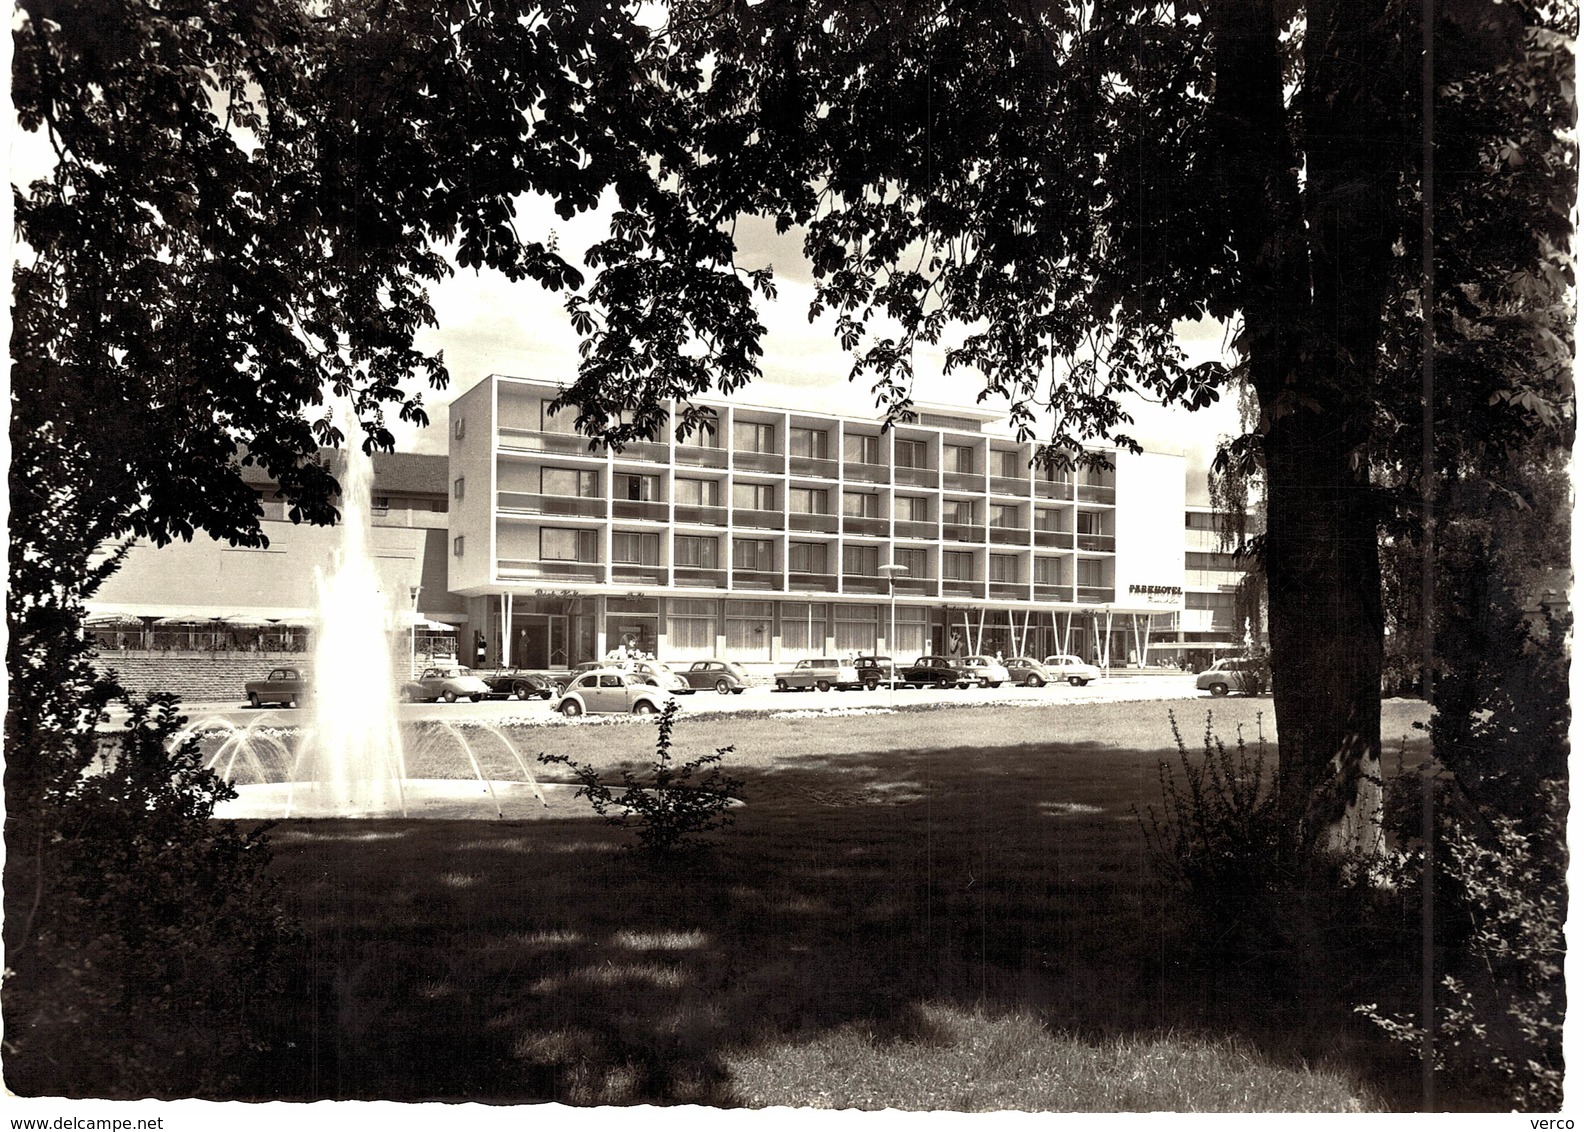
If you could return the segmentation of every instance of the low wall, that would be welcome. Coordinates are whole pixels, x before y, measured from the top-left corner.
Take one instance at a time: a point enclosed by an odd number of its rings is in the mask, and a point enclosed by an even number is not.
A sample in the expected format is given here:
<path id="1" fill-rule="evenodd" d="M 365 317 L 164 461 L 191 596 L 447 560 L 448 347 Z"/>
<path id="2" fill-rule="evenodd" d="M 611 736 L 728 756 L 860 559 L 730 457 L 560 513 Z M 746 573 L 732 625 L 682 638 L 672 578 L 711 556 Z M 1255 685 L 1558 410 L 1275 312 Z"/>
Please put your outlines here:
<path id="1" fill-rule="evenodd" d="M 208 652 L 122 650 L 102 652 L 95 662 L 97 669 L 116 671 L 123 687 L 136 693 L 172 692 L 186 700 L 198 702 L 244 703 L 243 685 L 248 681 L 264 678 L 275 667 L 307 667 L 313 657 L 308 653 L 238 652 Z"/>

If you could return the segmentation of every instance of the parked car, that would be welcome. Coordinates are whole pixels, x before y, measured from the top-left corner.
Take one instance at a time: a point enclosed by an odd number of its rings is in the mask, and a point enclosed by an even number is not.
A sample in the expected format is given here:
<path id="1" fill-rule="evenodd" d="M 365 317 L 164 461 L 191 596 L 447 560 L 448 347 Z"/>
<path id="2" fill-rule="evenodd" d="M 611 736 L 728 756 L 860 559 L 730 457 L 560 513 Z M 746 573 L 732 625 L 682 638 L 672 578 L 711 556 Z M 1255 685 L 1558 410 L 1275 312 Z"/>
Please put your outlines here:
<path id="1" fill-rule="evenodd" d="M 688 681 L 664 663 L 652 660 L 633 660 L 626 663 L 625 668 L 643 677 L 647 683 L 677 694 L 694 694 L 696 690 Z M 625 667 L 618 663 L 608 667 Z"/>
<path id="2" fill-rule="evenodd" d="M 430 668 L 423 671 L 419 678 L 404 685 L 400 694 L 404 702 L 443 700 L 448 703 L 461 699 L 468 699 L 476 702 L 490 695 L 491 690 L 488 684 L 466 668 Z"/>
<path id="3" fill-rule="evenodd" d="M 512 667 L 489 670 L 476 670 L 472 673 L 483 680 L 490 688 L 492 695 L 522 700 L 533 698 L 550 699 L 557 693 L 554 680 L 545 675 Z"/>
<path id="4" fill-rule="evenodd" d="M 835 688 L 855 688 L 860 686 L 859 674 L 851 664 L 845 664 L 837 658 L 826 657 L 805 659 L 797 662 L 792 669 L 775 673 L 774 677 L 776 690 L 781 691 L 816 689 L 823 692 Z"/>
<path id="5" fill-rule="evenodd" d="M 1251 695 L 1261 694 L 1270 687 L 1269 662 L 1262 658 L 1229 657 L 1218 660 L 1209 668 L 1199 674 L 1196 679 L 1196 689 L 1210 691 L 1213 696 L 1224 696 L 1233 691 Z"/>
<path id="6" fill-rule="evenodd" d="M 970 682 L 967 673 L 951 658 L 940 656 L 920 656 L 913 664 L 900 669 L 899 678 L 905 685 L 921 687 L 929 686 L 938 687 L 956 686 L 960 688 L 967 688 Z"/>
<path id="7" fill-rule="evenodd" d="M 250 707 L 258 708 L 267 703 L 282 704 L 289 708 L 295 708 L 306 696 L 308 685 L 307 677 L 297 668 L 284 667 L 273 669 L 265 679 L 245 682 L 244 693 Z"/>
<path id="8" fill-rule="evenodd" d="M 896 670 L 891 658 L 875 656 L 860 656 L 854 662 L 854 668 L 863 687 L 868 690 L 873 690 L 882 685 L 889 685 L 894 678 L 900 681 L 900 675 Z"/>
<path id="9" fill-rule="evenodd" d="M 998 688 L 1004 683 L 1009 682 L 1011 678 L 1007 667 L 992 657 L 980 656 L 969 656 L 959 662 L 961 667 L 967 674 L 971 682 L 977 682 L 981 687 Z"/>
<path id="10" fill-rule="evenodd" d="M 720 694 L 741 694 L 747 686 L 747 673 L 742 667 L 734 662 L 711 659 L 697 661 L 679 674 L 693 690 L 712 688 Z"/>
<path id="11" fill-rule="evenodd" d="M 583 673 L 574 678 L 565 691 L 552 705 L 552 709 L 571 719 L 586 713 L 628 713 L 640 715 L 656 714 L 676 700 L 672 693 L 648 683 L 639 673 L 615 667 L 600 667 Z"/>
<path id="12" fill-rule="evenodd" d="M 1032 688 L 1039 688 L 1050 682 L 1055 677 L 1041 661 L 1031 657 L 1016 657 L 1007 660 L 1005 664 L 1011 681 Z"/>
<path id="13" fill-rule="evenodd" d="M 1044 658 L 1044 664 L 1053 680 L 1065 680 L 1073 686 L 1083 686 L 1091 681 L 1100 679 L 1100 672 L 1097 667 L 1071 655 L 1054 655 Z"/>

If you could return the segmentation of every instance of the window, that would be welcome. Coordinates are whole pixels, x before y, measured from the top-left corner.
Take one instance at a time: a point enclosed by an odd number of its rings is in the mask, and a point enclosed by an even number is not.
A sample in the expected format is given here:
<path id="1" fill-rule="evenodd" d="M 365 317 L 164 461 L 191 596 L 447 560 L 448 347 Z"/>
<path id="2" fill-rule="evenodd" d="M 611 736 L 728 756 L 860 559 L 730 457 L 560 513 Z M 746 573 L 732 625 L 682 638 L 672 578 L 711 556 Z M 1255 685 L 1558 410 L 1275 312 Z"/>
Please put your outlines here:
<path id="1" fill-rule="evenodd" d="M 879 436 L 849 433 L 844 436 L 844 456 L 847 462 L 867 464 L 881 464 L 881 442 Z"/>
<path id="2" fill-rule="evenodd" d="M 878 493 L 843 491 L 843 514 L 847 516 L 874 518 L 880 515 L 879 498 Z"/>
<path id="3" fill-rule="evenodd" d="M 636 533 L 619 531 L 612 534 L 612 544 L 611 557 L 613 563 L 653 566 L 658 565 L 660 560 L 658 533 Z"/>
<path id="4" fill-rule="evenodd" d="M 593 498 L 599 497 L 600 472 L 596 471 L 545 467 L 541 469 L 541 494 L 548 495 Z"/>
<path id="5" fill-rule="evenodd" d="M 897 520 L 915 522 L 930 522 L 929 498 L 924 497 L 897 496 L 894 502 Z"/>
<path id="6" fill-rule="evenodd" d="M 1023 524 L 1021 507 L 1009 505 L 992 504 L 990 508 L 990 526 L 1001 528 L 1021 528 Z"/>
<path id="7" fill-rule="evenodd" d="M 683 651 L 691 651 L 696 655 L 712 655 L 716 652 L 717 601 L 672 599 L 668 603 L 668 651 L 673 654 Z"/>
<path id="8" fill-rule="evenodd" d="M 970 446 L 943 445 L 942 451 L 943 455 L 942 463 L 944 471 L 964 474 L 971 474 L 975 471 L 973 450 Z"/>
<path id="9" fill-rule="evenodd" d="M 1077 564 L 1077 584 L 1082 587 L 1100 587 L 1105 585 L 1103 561 L 1095 559 L 1078 559 Z"/>
<path id="10" fill-rule="evenodd" d="M 827 605 L 820 603 L 782 603 L 781 608 L 781 634 L 783 655 L 794 652 L 821 656 L 825 651 Z"/>
<path id="11" fill-rule="evenodd" d="M 1218 529 L 1218 521 L 1220 517 L 1214 513 L 1194 512 L 1188 512 L 1185 516 L 1185 529 L 1208 531 L 1214 531 Z"/>
<path id="12" fill-rule="evenodd" d="M 465 493 L 465 477 L 458 477 L 453 484 L 453 496 L 456 500 L 460 500 L 464 499 Z"/>
<path id="13" fill-rule="evenodd" d="M 459 558 L 464 556 L 465 536 L 458 536 L 453 539 L 453 552 L 454 556 Z"/>
<path id="14" fill-rule="evenodd" d="M 741 452 L 776 453 L 775 436 L 775 428 L 774 424 L 745 421 L 735 421 L 733 427 L 734 449 Z"/>
<path id="15" fill-rule="evenodd" d="M 790 571 L 798 573 L 823 574 L 828 573 L 828 559 L 826 544 L 791 542 L 788 549 Z"/>
<path id="16" fill-rule="evenodd" d="M 878 643 L 877 620 L 878 608 L 871 606 L 848 604 L 837 604 L 834 608 L 833 626 L 836 650 L 842 654 L 874 654 Z"/>
<path id="17" fill-rule="evenodd" d="M 847 574 L 871 577 L 879 576 L 880 548 L 876 546 L 848 545 L 843 548 L 843 571 Z"/>
<path id="18" fill-rule="evenodd" d="M 540 399 L 540 423 L 541 431 L 562 434 L 576 434 L 576 410 L 569 408 L 556 413 L 550 408 L 554 402 L 550 399 Z"/>
<path id="19" fill-rule="evenodd" d="M 791 487 L 789 491 L 789 507 L 792 512 L 803 514 L 829 514 L 828 505 L 828 494 L 826 490 Z"/>
<path id="20" fill-rule="evenodd" d="M 1028 469 L 1027 464 L 1019 452 L 998 450 L 992 453 L 992 467 L 994 476 L 1010 479 L 1021 479 L 1027 476 Z"/>
<path id="21" fill-rule="evenodd" d="M 1036 528 L 1041 531 L 1060 532 L 1065 530 L 1065 511 L 1051 508 L 1038 508 L 1036 512 Z"/>
<path id="22" fill-rule="evenodd" d="M 897 468 L 927 468 L 927 445 L 921 440 L 895 439 L 894 444 L 894 463 Z"/>
<path id="23" fill-rule="evenodd" d="M 942 551 L 942 577 L 951 580 L 975 580 L 974 557 L 973 552 L 953 551 Z"/>
<path id="24" fill-rule="evenodd" d="M 790 430 L 789 439 L 790 456 L 815 459 L 829 459 L 829 434 L 823 430 L 795 427 Z"/>
<path id="25" fill-rule="evenodd" d="M 590 530 L 577 530 L 553 528 L 541 528 L 540 533 L 540 557 L 542 561 L 568 561 L 592 563 L 598 561 L 597 532 Z"/>
<path id="26" fill-rule="evenodd" d="M 770 540 L 735 538 L 733 542 L 732 555 L 733 568 L 739 570 L 770 572 L 775 571 L 774 558 L 774 543 Z"/>
<path id="27" fill-rule="evenodd" d="M 720 506 L 720 481 L 692 479 L 677 477 L 673 483 L 673 493 L 677 504 L 687 506 Z"/>
<path id="28" fill-rule="evenodd" d="M 942 519 L 946 524 L 976 525 L 975 505 L 973 500 L 959 500 L 947 499 L 942 501 Z"/>
<path id="29" fill-rule="evenodd" d="M 989 577 L 992 582 L 1007 583 L 1017 583 L 1020 579 L 1019 558 L 1014 555 L 992 554 L 989 558 Z"/>
<path id="30" fill-rule="evenodd" d="M 466 435 L 466 418 L 459 416 L 454 420 L 453 425 L 454 437 L 459 440 L 464 439 Z"/>
<path id="31" fill-rule="evenodd" d="M 747 601 L 727 600 L 725 604 L 726 647 L 731 655 L 756 660 L 768 660 L 773 630 L 773 603 L 766 601 Z"/>
<path id="32" fill-rule="evenodd" d="M 654 501 L 660 498 L 660 477 L 655 475 L 625 474 L 620 473 L 613 475 L 614 498 L 632 501 Z"/>
<path id="33" fill-rule="evenodd" d="M 714 428 L 700 427 L 687 432 L 679 438 L 678 445 L 696 447 L 715 449 L 719 447 L 719 437 L 718 430 Z"/>
<path id="34" fill-rule="evenodd" d="M 907 549 L 899 548 L 893 551 L 893 560 L 895 564 L 904 567 L 907 573 L 899 575 L 905 578 L 928 578 L 928 555 L 923 549 Z"/>
<path id="35" fill-rule="evenodd" d="M 1042 557 L 1035 560 L 1035 579 L 1037 583 L 1043 585 L 1058 586 L 1063 584 L 1063 578 L 1062 559 L 1053 557 Z"/>
<path id="36" fill-rule="evenodd" d="M 1097 512 L 1079 511 L 1076 515 L 1077 533 L 1085 535 L 1097 535 L 1104 534 L 1104 527 L 1103 516 Z"/>
<path id="37" fill-rule="evenodd" d="M 702 569 L 718 569 L 718 543 L 715 538 L 702 536 L 679 536 L 674 539 L 675 566 Z"/>
<path id="38" fill-rule="evenodd" d="M 1204 609 L 1221 610 L 1231 612 L 1235 607 L 1235 595 L 1228 593 L 1205 593 L 1189 591 L 1184 594 L 1184 604 L 1187 609 Z"/>
<path id="39" fill-rule="evenodd" d="M 1206 553 L 1186 552 L 1185 557 L 1185 565 L 1187 569 L 1208 570 L 1236 570 L 1241 569 L 1234 555 L 1227 553 Z"/>
<path id="40" fill-rule="evenodd" d="M 1081 473 L 1081 480 L 1084 484 L 1097 486 L 1108 485 L 1112 482 L 1112 467 L 1098 468 L 1090 466 L 1083 469 Z"/>
<path id="41" fill-rule="evenodd" d="M 390 507 L 390 497 L 383 495 L 376 495 L 371 498 L 372 510 L 377 514 L 383 514 L 389 511 Z"/>
<path id="42" fill-rule="evenodd" d="M 775 484 L 766 484 L 736 483 L 733 487 L 733 507 L 740 509 L 764 511 L 774 511 L 778 509 Z"/>

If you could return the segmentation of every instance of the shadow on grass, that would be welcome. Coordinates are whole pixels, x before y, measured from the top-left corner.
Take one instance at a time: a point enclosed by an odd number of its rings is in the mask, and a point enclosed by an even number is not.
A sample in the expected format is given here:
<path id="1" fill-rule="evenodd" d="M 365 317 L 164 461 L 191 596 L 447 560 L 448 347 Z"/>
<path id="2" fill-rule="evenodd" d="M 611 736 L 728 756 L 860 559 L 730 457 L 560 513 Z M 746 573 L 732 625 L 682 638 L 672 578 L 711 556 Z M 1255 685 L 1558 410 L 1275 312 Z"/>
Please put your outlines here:
<path id="1" fill-rule="evenodd" d="M 1156 763 L 1169 752 L 1122 752 L 1095 744 L 1045 744 L 995 749 L 897 750 L 743 773 L 745 805 L 711 851 L 655 863 L 618 850 L 628 836 L 591 819 L 517 822 L 325 821 L 282 823 L 275 828 L 276 870 L 306 931 L 280 1038 L 252 1097 L 591 1103 L 738 1103 L 725 1062 L 733 1052 L 771 1042 L 796 1043 L 857 1023 L 880 1041 L 931 1041 L 930 1006 L 1032 1013 L 1051 1028 L 1099 1041 L 1174 1031 L 1240 1037 L 1282 1065 L 1380 1052 L 1330 986 L 1299 992 L 1262 986 L 1258 971 L 1205 970 L 1177 953 L 1172 916 L 1150 872 L 1131 805 L 1157 801 Z"/>

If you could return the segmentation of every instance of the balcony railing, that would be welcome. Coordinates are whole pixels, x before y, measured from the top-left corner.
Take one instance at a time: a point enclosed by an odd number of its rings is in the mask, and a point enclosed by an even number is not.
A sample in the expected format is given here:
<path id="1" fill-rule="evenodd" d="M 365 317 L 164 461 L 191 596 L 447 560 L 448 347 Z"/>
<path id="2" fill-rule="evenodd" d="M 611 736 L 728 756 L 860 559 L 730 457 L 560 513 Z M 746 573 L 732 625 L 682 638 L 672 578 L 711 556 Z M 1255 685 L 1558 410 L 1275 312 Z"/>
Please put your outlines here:
<path id="1" fill-rule="evenodd" d="M 667 584 L 667 572 L 664 567 L 627 564 L 612 564 L 612 583 L 628 583 L 644 585 L 662 586 Z"/>
<path id="2" fill-rule="evenodd" d="M 782 575 L 778 572 L 733 569 L 731 577 L 731 584 L 733 589 L 764 590 L 780 590 L 783 586 Z"/>
<path id="3" fill-rule="evenodd" d="M 498 574 L 517 578 L 556 581 L 603 582 L 606 578 L 604 565 L 555 562 L 543 562 L 531 560 L 500 559 L 498 563 Z"/>
<path id="4" fill-rule="evenodd" d="M 1098 485 L 1079 483 L 1077 497 L 1082 501 L 1115 504 L 1115 487 L 1111 485 Z"/>
<path id="5" fill-rule="evenodd" d="M 1026 528 L 1012 527 L 990 527 L 990 542 L 1001 545 L 1028 546 L 1030 531 Z"/>
<path id="6" fill-rule="evenodd" d="M 679 586 L 725 589 L 727 582 L 727 575 L 725 570 L 678 566 L 674 568 L 674 584 Z"/>
<path id="7" fill-rule="evenodd" d="M 834 459 L 794 456 L 789 457 L 790 472 L 795 476 L 805 476 L 828 479 L 838 478 L 839 464 Z"/>
<path id="8" fill-rule="evenodd" d="M 936 579 L 927 577 L 897 577 L 895 581 L 896 592 L 902 594 L 930 596 L 935 594 L 937 584 Z"/>
<path id="9" fill-rule="evenodd" d="M 793 571 L 788 575 L 788 586 L 790 590 L 833 593 L 837 591 L 838 578 L 835 574 L 801 572 Z"/>
<path id="10" fill-rule="evenodd" d="M 1115 535 L 1078 533 L 1077 538 L 1077 547 L 1082 550 L 1110 552 L 1115 552 Z"/>
<path id="11" fill-rule="evenodd" d="M 982 596 L 984 583 L 978 581 L 954 579 L 943 579 L 941 583 L 941 592 L 943 596 Z"/>
<path id="12" fill-rule="evenodd" d="M 1053 480 L 1037 479 L 1034 484 L 1035 494 L 1041 498 L 1058 499 L 1072 499 L 1072 481 L 1068 479 Z"/>
<path id="13" fill-rule="evenodd" d="M 1028 593 L 1028 584 L 1019 582 L 990 582 L 989 587 L 989 596 L 995 598 L 1026 598 Z"/>
<path id="14" fill-rule="evenodd" d="M 674 457 L 676 463 L 691 466 L 722 468 L 728 465 L 728 454 L 724 449 L 687 445 L 678 445 L 675 450 Z"/>
<path id="15" fill-rule="evenodd" d="M 1036 547 L 1070 549 L 1073 545 L 1073 532 L 1069 530 L 1037 530 L 1033 533 Z"/>
<path id="16" fill-rule="evenodd" d="M 963 491 L 977 493 L 984 491 L 985 477 L 978 473 L 942 472 L 942 485 L 947 490 Z"/>
<path id="17" fill-rule="evenodd" d="M 742 470 L 780 473 L 785 470 L 785 459 L 784 454 L 736 450 L 733 455 L 734 466 Z"/>
<path id="18" fill-rule="evenodd" d="M 804 512 L 793 512 L 788 518 L 789 528 L 794 531 L 835 533 L 839 530 L 840 522 L 838 515 Z"/>
<path id="19" fill-rule="evenodd" d="M 614 455 L 617 462 L 623 461 L 668 464 L 671 460 L 670 449 L 667 444 L 644 441 L 636 441 L 626 444 L 621 452 Z"/>
<path id="20" fill-rule="evenodd" d="M 739 508 L 733 511 L 733 519 L 736 526 L 741 527 L 778 530 L 784 529 L 785 518 L 782 512 Z"/>
<path id="21" fill-rule="evenodd" d="M 666 503 L 653 501 L 641 501 L 617 499 L 613 501 L 613 513 L 617 519 L 636 519 L 665 522 L 669 517 L 669 509 Z"/>
<path id="22" fill-rule="evenodd" d="M 1036 583 L 1034 587 L 1034 599 L 1039 600 L 1061 601 L 1066 602 L 1073 600 L 1073 589 L 1072 585 L 1052 584 L 1042 584 Z"/>
<path id="23" fill-rule="evenodd" d="M 1030 493 L 1030 485 L 1029 480 L 992 476 L 988 479 L 991 493 L 1027 497 Z"/>
<path id="24" fill-rule="evenodd" d="M 974 543 L 984 542 L 984 529 L 977 524 L 945 523 L 942 527 L 942 538 L 950 541 Z"/>
<path id="25" fill-rule="evenodd" d="M 519 511 L 543 515 L 603 518 L 606 513 L 606 503 L 604 499 L 548 495 L 503 491 L 497 495 L 497 507 L 503 511 Z"/>
<path id="26" fill-rule="evenodd" d="M 937 470 L 932 468 L 898 467 L 893 468 L 893 482 L 897 484 L 934 488 L 939 486 L 939 474 Z"/>
<path id="27" fill-rule="evenodd" d="M 891 481 L 891 470 L 888 465 L 863 463 L 855 461 L 846 461 L 843 466 L 846 479 L 853 481 L 884 483 Z"/>
<path id="28" fill-rule="evenodd" d="M 718 506 L 677 504 L 675 508 L 675 523 L 717 526 L 726 526 L 728 518 L 727 508 Z"/>
<path id="29" fill-rule="evenodd" d="M 1076 601 L 1083 604 L 1100 604 L 1113 602 L 1115 598 L 1114 586 L 1087 586 L 1079 585 L 1077 589 Z"/>
<path id="30" fill-rule="evenodd" d="M 603 459 L 605 452 L 604 448 L 591 448 L 591 438 L 580 434 L 557 433 L 506 427 L 500 427 L 499 432 L 499 443 L 505 447 L 557 454 L 591 456 Z"/>
<path id="31" fill-rule="evenodd" d="M 888 530 L 888 520 L 881 518 L 853 516 L 844 516 L 842 525 L 844 533 L 849 534 L 876 536 L 884 536 Z"/>
<path id="32" fill-rule="evenodd" d="M 894 533 L 896 537 L 901 538 L 933 540 L 937 538 L 939 529 L 937 523 L 906 520 L 898 520 L 894 525 Z"/>
<path id="33" fill-rule="evenodd" d="M 842 588 L 845 593 L 887 593 L 887 581 L 882 577 L 876 577 L 868 575 L 844 574 L 842 578 Z"/>

